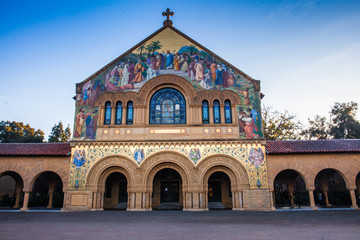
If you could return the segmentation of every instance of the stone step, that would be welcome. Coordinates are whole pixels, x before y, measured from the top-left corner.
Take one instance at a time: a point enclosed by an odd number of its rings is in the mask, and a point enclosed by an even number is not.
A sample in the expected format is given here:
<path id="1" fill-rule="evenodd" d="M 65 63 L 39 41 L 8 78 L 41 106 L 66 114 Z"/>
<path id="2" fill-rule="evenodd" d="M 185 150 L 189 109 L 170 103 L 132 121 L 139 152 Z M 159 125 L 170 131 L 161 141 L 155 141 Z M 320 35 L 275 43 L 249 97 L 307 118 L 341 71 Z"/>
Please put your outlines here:
<path id="1" fill-rule="evenodd" d="M 211 209 L 226 209 L 226 207 L 221 203 L 223 202 L 209 202 L 208 204 L 208 208 Z"/>
<path id="2" fill-rule="evenodd" d="M 119 202 L 117 206 L 114 207 L 114 209 L 126 209 L 127 207 L 127 202 Z"/>
<path id="3" fill-rule="evenodd" d="M 180 202 L 163 202 L 159 205 L 160 206 L 155 209 L 160 210 L 180 210 L 181 208 L 180 204 L 178 203 Z"/>

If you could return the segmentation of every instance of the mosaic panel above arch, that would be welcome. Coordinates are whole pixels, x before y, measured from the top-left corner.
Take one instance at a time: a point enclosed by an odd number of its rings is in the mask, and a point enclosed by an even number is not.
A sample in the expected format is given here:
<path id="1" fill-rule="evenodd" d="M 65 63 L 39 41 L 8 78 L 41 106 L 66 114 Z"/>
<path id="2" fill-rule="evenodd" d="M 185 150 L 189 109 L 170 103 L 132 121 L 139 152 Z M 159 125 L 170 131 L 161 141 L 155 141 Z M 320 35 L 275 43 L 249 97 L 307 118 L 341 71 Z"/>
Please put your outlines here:
<path id="1" fill-rule="evenodd" d="M 85 189 L 87 179 L 91 168 L 99 161 L 107 156 L 120 157 L 125 158 L 137 164 L 140 169 L 143 167 L 141 163 L 152 155 L 171 152 L 175 152 L 184 156 L 192 161 L 196 168 L 199 162 L 206 161 L 213 156 L 229 156 L 240 162 L 245 169 L 249 180 L 250 188 L 255 189 L 264 188 L 268 188 L 268 178 L 265 148 L 262 144 L 258 144 L 220 143 L 199 142 L 193 143 L 189 142 L 187 143 L 158 143 L 154 144 L 148 143 L 142 143 L 117 145 L 77 146 L 72 149 L 72 153 L 69 176 L 69 189 Z"/>

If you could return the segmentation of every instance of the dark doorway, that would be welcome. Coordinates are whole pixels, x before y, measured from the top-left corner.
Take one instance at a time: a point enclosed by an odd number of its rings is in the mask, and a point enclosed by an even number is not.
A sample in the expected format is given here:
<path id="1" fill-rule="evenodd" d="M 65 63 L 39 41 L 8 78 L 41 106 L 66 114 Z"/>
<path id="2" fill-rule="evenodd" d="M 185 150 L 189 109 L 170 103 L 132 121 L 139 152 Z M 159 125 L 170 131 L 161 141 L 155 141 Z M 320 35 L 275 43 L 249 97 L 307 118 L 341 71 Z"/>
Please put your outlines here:
<path id="1" fill-rule="evenodd" d="M 162 182 L 161 183 L 161 202 L 178 202 L 179 200 L 179 182 L 173 181 L 164 181 Z"/>
<path id="2" fill-rule="evenodd" d="M 213 182 L 215 181 L 211 181 L 210 183 L 209 181 L 209 193 L 208 191 L 209 202 L 220 202 L 222 201 L 221 190 L 221 182 L 219 181 Z"/>
<path id="3" fill-rule="evenodd" d="M 49 209 L 54 208 L 62 208 L 63 204 L 64 196 L 63 190 L 62 192 L 63 186 L 62 181 L 58 174 L 48 171 L 49 172 L 44 172 L 38 176 L 33 184 L 32 189 L 29 200 L 29 204 L 28 204 L 30 208 L 44 208 L 44 207 Z"/>
<path id="4" fill-rule="evenodd" d="M 0 174 L 0 207 L 3 208 L 19 208 L 22 206 L 23 196 L 23 191 L 22 193 L 23 185 L 23 181 L 19 174 L 15 173 L 17 172 L 8 171 Z"/>
<path id="5" fill-rule="evenodd" d="M 106 180 L 105 185 L 104 209 L 125 210 L 127 207 L 128 196 L 127 191 L 127 180 L 125 176 L 121 173 L 117 172 L 110 174 Z"/>
<path id="6" fill-rule="evenodd" d="M 350 193 L 342 176 L 336 170 L 332 169 L 324 169 L 318 173 L 315 179 L 315 187 L 314 196 L 316 205 L 329 208 L 334 207 L 351 207 L 351 200 Z"/>
<path id="7" fill-rule="evenodd" d="M 288 169 L 284 170 L 277 174 L 274 181 L 275 205 L 278 208 L 300 208 L 305 205 L 306 207 L 310 205 L 308 192 L 306 188 L 305 182 L 301 175 L 294 170 Z"/>
<path id="8" fill-rule="evenodd" d="M 172 169 L 161 169 L 155 176 L 153 182 L 153 186 L 152 207 L 155 209 L 182 209 L 182 184 L 181 177 L 178 172 Z"/>
<path id="9" fill-rule="evenodd" d="M 231 209 L 232 207 L 232 202 L 231 183 L 229 178 L 226 173 L 220 172 L 215 172 L 209 177 L 208 184 L 208 208 L 213 210 L 220 209 Z"/>

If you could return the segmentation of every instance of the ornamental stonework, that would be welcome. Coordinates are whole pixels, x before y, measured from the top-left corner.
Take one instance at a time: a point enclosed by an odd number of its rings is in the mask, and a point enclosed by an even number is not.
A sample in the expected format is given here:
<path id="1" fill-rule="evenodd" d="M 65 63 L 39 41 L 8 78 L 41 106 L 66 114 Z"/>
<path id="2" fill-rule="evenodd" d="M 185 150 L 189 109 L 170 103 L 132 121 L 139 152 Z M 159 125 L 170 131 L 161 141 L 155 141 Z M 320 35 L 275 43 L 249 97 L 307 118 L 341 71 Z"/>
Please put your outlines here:
<path id="1" fill-rule="evenodd" d="M 195 171 L 190 170 L 186 173 L 192 182 L 199 182 L 199 177 L 196 172 L 206 163 L 227 166 L 235 172 L 240 171 L 237 169 L 244 169 L 247 175 L 239 173 L 237 174 L 242 177 L 241 182 L 248 182 L 252 189 L 264 189 L 268 188 L 268 180 L 266 156 L 264 146 L 260 144 L 242 144 L 238 142 L 215 142 L 211 143 L 207 142 L 183 142 L 163 143 L 144 142 L 140 143 L 109 143 L 105 145 L 98 144 L 96 145 L 87 144 L 85 145 L 79 144 L 72 149 L 71 161 L 69 175 L 69 189 L 85 189 L 86 184 L 96 184 L 95 180 L 88 177 L 89 172 L 93 172 L 94 176 L 98 174 L 99 169 L 105 170 L 105 166 L 117 166 L 121 167 L 132 166 L 137 166 L 139 175 L 132 167 L 130 171 L 134 176 L 135 181 L 139 183 L 144 182 L 143 175 L 152 170 L 157 165 L 170 160 L 184 169 L 195 169 Z M 121 160 L 114 160 L 113 165 L 109 164 L 108 158 Z"/>

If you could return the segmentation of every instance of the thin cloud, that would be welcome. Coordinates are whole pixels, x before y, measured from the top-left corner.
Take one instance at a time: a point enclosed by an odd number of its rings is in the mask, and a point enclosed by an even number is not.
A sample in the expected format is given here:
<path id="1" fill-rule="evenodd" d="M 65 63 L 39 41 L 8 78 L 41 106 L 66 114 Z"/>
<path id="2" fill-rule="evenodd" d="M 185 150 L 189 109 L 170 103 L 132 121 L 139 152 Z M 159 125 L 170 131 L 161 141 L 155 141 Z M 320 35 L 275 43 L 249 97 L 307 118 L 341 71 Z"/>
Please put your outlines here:
<path id="1" fill-rule="evenodd" d="M 306 13 L 310 11 L 316 7 L 319 3 L 319 1 L 317 0 L 299 0 L 294 2 L 288 1 L 282 1 L 277 8 L 270 13 L 269 18 L 273 18 L 279 16 L 287 16 L 294 13 L 295 12 Z"/>

